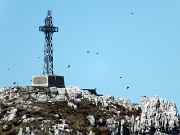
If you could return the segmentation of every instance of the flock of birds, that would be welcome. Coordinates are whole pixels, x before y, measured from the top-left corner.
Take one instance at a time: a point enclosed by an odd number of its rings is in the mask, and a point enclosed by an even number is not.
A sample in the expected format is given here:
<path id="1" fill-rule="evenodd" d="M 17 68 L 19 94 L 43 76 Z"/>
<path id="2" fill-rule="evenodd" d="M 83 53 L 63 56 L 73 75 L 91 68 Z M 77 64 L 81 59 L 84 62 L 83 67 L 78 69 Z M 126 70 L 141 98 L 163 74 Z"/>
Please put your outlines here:
<path id="1" fill-rule="evenodd" d="M 70 68 L 71 66 L 72 65 L 68 65 L 67 68 Z M 88 49 L 87 51 L 88 55 L 90 52 Z M 120 76 L 120 80 L 121 79 L 124 77 Z M 129 89 L 129 86 L 127 86 L 126 89 Z M 96 54 L 98 55 L 100 53 L 97 52 Z M 135 13 L 131 12 L 132 15 Z"/>
<path id="2" fill-rule="evenodd" d="M 18 85 L 18 82 L 13 82 L 13 85 Z M 68 68 L 72 67 L 71 66 L 70 63 L 67 67 Z M 87 54 L 91 53 L 89 52 L 91 51 L 87 50 Z M 122 79 L 124 77 L 121 76 L 118 78 Z M 126 89 L 129 89 L 129 86 L 127 86 Z M 97 51 L 96 55 L 100 54 L 98 53 Z M 36 57 L 39 59 L 40 59 L 40 57 Z M 10 70 L 9 67 L 8 70 Z M 32 80 L 29 81 L 32 82 Z M 133 14 L 133 13 L 132 12 L 132 14 Z"/>
<path id="3" fill-rule="evenodd" d="M 67 67 L 68 68 L 72 67 L 71 66 L 70 63 Z M 18 82 L 13 82 L 14 85 L 18 84 Z M 122 79 L 124 77 L 121 76 L 118 78 Z M 87 51 L 88 55 L 90 52 L 88 49 Z M 127 86 L 126 89 L 129 89 L 129 86 Z M 98 53 L 97 51 L 96 55 L 100 54 Z M 132 15 L 135 13 L 131 12 Z M 37 58 L 40 59 L 39 55 Z M 10 70 L 9 67 L 8 70 Z M 31 80 L 30 80 L 31 82 L 33 81 Z"/>
<path id="4" fill-rule="evenodd" d="M 89 52 L 91 51 L 87 50 L 87 54 L 91 53 Z M 72 65 L 68 65 L 67 68 L 70 68 L 71 66 Z M 124 77 L 121 76 L 118 78 L 122 79 Z M 129 89 L 129 86 L 127 86 L 126 89 Z M 100 54 L 98 53 L 97 51 L 96 55 Z M 132 12 L 131 14 L 133 14 Z"/>
<path id="5" fill-rule="evenodd" d="M 68 65 L 67 68 L 70 68 L 71 65 Z M 90 52 L 88 49 L 87 53 L 89 54 Z M 98 53 L 97 51 L 96 55 L 100 54 Z"/>

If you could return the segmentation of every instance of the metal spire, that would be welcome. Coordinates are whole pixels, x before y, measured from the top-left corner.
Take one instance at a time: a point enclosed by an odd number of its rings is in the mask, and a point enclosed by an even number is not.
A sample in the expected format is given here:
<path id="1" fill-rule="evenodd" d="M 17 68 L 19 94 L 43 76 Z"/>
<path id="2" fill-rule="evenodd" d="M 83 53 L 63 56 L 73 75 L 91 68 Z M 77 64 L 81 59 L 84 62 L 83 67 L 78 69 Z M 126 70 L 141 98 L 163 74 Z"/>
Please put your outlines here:
<path id="1" fill-rule="evenodd" d="M 52 23 L 52 17 L 51 12 L 49 9 L 47 12 L 47 15 L 45 19 L 45 25 L 43 26 L 39 26 L 39 31 L 40 31 L 44 32 L 45 36 L 44 52 L 44 63 L 43 74 L 53 74 L 53 52 L 52 37 L 54 32 L 58 32 L 58 27 L 54 27 Z"/>

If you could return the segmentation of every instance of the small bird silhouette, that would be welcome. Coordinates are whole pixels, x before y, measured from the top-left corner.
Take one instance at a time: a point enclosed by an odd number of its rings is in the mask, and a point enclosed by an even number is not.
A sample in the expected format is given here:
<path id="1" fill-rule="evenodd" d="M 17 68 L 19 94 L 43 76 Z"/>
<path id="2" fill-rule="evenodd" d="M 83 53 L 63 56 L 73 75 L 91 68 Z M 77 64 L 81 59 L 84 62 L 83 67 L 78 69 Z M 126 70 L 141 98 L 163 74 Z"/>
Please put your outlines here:
<path id="1" fill-rule="evenodd" d="M 122 76 L 119 77 L 122 78 Z"/>
<path id="2" fill-rule="evenodd" d="M 13 82 L 14 86 L 16 83 L 17 82 Z"/>
<path id="3" fill-rule="evenodd" d="M 95 53 L 98 55 L 100 53 Z"/>
<path id="4" fill-rule="evenodd" d="M 67 68 L 70 68 L 70 66 L 69 64 Z"/>
<path id="5" fill-rule="evenodd" d="M 131 14 L 134 14 L 132 11 Z"/>
<path id="6" fill-rule="evenodd" d="M 128 85 L 126 89 L 129 89 L 129 87 Z"/>
<path id="7" fill-rule="evenodd" d="M 87 51 L 87 53 L 90 53 L 90 51 Z"/>
<path id="8" fill-rule="evenodd" d="M 8 70 L 10 70 L 9 68 Z"/>

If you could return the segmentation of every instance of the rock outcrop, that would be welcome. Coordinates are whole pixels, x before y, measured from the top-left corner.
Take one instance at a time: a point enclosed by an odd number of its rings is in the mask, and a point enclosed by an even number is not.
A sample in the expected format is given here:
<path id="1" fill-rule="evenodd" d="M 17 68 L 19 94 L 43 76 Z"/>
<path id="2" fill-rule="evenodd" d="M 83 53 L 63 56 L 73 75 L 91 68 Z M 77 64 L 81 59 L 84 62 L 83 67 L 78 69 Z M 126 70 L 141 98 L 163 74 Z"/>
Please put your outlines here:
<path id="1" fill-rule="evenodd" d="M 175 135 L 180 133 L 180 118 L 175 103 L 169 101 L 165 99 L 159 98 L 156 96 L 149 98 L 145 96 L 142 96 L 141 103 L 137 104 L 131 103 L 129 99 L 118 99 L 111 96 L 107 96 L 97 95 L 95 91 L 87 90 L 83 90 L 76 86 L 62 88 L 50 87 L 52 88 L 32 87 L 7 87 L 1 88 L 0 99 L 0 133 L 3 134 L 34 135 L 48 134 L 53 135 L 62 135 L 66 134 L 75 135 L 113 135 L 159 135 L 164 134 Z"/>

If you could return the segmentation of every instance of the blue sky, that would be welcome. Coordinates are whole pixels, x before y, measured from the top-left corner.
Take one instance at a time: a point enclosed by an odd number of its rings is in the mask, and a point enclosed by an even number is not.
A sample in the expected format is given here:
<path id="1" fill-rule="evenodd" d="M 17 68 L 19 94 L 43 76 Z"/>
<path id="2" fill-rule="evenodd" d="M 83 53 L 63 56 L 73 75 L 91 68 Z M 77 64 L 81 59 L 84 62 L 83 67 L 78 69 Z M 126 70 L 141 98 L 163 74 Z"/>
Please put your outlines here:
<path id="1" fill-rule="evenodd" d="M 19 0 L 1 0 L 0 3 L 0 45 L 1 49 L 0 56 L 0 87 L 7 86 L 12 86 L 14 81 L 18 82 L 18 85 L 27 86 L 31 85 L 30 81 L 33 75 L 42 74 L 43 70 L 44 33 L 39 32 L 39 26 L 44 25 L 44 19 L 49 9 L 52 10 L 53 20 L 53 25 L 59 27 L 59 32 L 54 34 L 53 38 L 54 60 L 54 74 L 65 76 L 65 80 L 66 86 L 77 85 L 81 88 L 97 88 L 97 92 L 101 94 L 114 96 L 118 98 L 128 98 L 133 102 L 140 103 L 142 94 L 150 97 L 157 95 L 162 98 L 166 98 L 170 101 L 174 101 L 180 110 L 180 0 L 87 0 L 33 0 L 29 1 Z M 71 67 L 67 68 L 70 63 Z M 87 54 L 87 50 L 91 51 Z M 128 90 L 125 88 L 129 86 Z"/>

